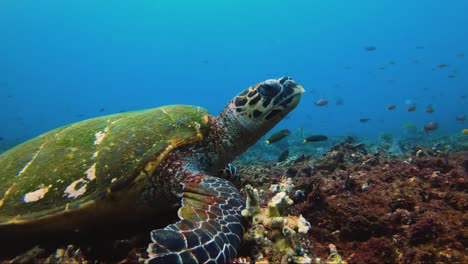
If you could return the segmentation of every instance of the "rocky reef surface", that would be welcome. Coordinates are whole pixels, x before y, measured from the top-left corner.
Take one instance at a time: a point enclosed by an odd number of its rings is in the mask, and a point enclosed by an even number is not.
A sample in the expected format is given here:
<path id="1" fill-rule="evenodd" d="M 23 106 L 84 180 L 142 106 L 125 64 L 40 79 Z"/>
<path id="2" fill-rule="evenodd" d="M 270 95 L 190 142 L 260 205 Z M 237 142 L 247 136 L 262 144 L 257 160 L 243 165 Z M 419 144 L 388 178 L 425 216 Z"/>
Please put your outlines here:
<path id="1" fill-rule="evenodd" d="M 295 202 L 288 209 L 287 213 L 296 216 L 302 215 L 311 225 L 310 230 L 303 234 L 301 248 L 312 259 L 312 263 L 468 263 L 466 251 L 468 244 L 468 193 L 468 151 L 449 152 L 440 151 L 438 147 L 423 147 L 416 145 L 409 147 L 406 155 L 390 158 L 381 151 L 372 152 L 362 143 L 344 141 L 333 146 L 322 157 L 314 158 L 301 155 L 291 157 L 284 162 L 258 163 L 253 164 L 245 161 L 240 165 L 245 183 L 266 192 L 269 185 L 281 183 L 286 176 L 294 187 L 289 193 L 289 197 Z M 272 256 L 263 259 L 258 263 L 276 263 L 285 256 Z M 241 253 L 256 261 L 254 252 L 244 247 Z M 289 258 L 289 262 L 282 263 L 294 263 L 293 258 Z"/>

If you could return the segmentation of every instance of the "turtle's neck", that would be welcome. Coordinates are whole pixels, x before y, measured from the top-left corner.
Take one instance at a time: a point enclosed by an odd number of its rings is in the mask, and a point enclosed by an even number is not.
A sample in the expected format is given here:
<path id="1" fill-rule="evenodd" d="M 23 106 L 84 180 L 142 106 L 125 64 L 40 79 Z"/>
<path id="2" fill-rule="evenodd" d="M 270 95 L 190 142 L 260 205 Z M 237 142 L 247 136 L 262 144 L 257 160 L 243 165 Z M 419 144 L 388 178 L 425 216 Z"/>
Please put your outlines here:
<path id="1" fill-rule="evenodd" d="M 203 153 L 207 154 L 205 159 L 209 161 L 209 167 L 207 172 L 214 173 L 223 168 L 226 164 L 231 162 L 237 157 L 258 141 L 271 127 L 267 125 L 260 127 L 253 124 L 243 124 L 239 122 L 239 119 L 235 110 L 234 100 L 232 100 L 216 118 L 212 117 L 210 120 L 210 130 L 204 141 Z"/>

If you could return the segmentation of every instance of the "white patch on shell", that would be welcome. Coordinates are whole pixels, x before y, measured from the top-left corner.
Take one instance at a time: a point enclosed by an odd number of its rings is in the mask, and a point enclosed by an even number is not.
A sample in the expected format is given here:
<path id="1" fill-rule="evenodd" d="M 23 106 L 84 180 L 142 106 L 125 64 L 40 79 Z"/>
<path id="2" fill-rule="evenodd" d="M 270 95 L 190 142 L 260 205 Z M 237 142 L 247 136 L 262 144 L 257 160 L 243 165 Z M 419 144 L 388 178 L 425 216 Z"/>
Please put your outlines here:
<path id="1" fill-rule="evenodd" d="M 82 195 L 86 192 L 86 188 L 88 181 L 82 178 L 79 179 L 73 182 L 65 189 L 64 194 L 63 196 L 67 196 L 67 198 L 72 198 L 74 199 Z M 83 183 L 83 185 L 78 189 L 76 189 L 77 185 L 81 183 Z"/>
<path id="2" fill-rule="evenodd" d="M 95 133 L 96 140 L 94 141 L 94 145 L 99 145 L 107 134 L 107 133 L 109 130 L 109 128 L 107 127 L 103 130 L 105 131 L 99 131 Z"/>
<path id="3" fill-rule="evenodd" d="M 33 157 L 23 168 L 17 175 L 17 177 L 21 175 L 27 170 L 34 160 L 35 160 L 42 150 L 42 149 L 45 145 L 47 143 L 43 143 Z"/>
<path id="4" fill-rule="evenodd" d="M 35 191 L 27 193 L 24 195 L 23 200 L 25 203 L 34 202 L 44 198 L 45 194 L 49 191 L 49 187 L 44 187 Z"/>
<path id="5" fill-rule="evenodd" d="M 87 179 L 90 181 L 94 180 L 95 178 L 96 180 L 96 163 L 95 163 L 84 173 L 87 175 Z"/>

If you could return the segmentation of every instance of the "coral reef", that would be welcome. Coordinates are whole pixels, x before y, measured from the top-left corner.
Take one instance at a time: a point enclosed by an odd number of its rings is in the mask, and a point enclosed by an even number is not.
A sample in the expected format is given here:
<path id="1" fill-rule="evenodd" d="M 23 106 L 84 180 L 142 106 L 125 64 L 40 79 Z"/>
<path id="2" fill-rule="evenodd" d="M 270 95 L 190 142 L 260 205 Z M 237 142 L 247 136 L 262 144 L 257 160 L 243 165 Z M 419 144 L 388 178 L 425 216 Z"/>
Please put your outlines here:
<path id="1" fill-rule="evenodd" d="M 288 211 L 294 202 L 288 195 L 294 188 L 291 178 L 284 178 L 277 184 L 273 184 L 266 192 L 255 189 L 249 185 L 245 186 L 245 191 L 247 195 L 247 208 L 241 213 L 250 220 L 251 225 L 244 236 L 244 243 L 253 245 L 250 254 L 255 261 L 260 263 L 266 260 L 273 263 L 310 263 L 313 261 L 304 253 L 304 249 L 301 246 L 300 235 L 306 234 L 310 228 L 310 223 L 301 216 L 288 215 Z M 264 197 L 272 195 L 275 194 L 267 203 Z"/>
<path id="2" fill-rule="evenodd" d="M 454 152 L 455 144 L 449 143 L 414 144 L 408 145 L 405 156 L 383 155 L 383 150 L 358 143 L 350 137 L 345 141 L 337 144 L 321 157 L 316 158 L 307 156 L 284 163 L 269 163 L 262 166 L 240 163 L 240 167 L 246 182 L 266 192 L 265 186 L 277 186 L 285 176 L 290 177 L 294 186 L 290 192 L 295 204 L 290 207 L 290 214 L 303 216 L 311 225 L 310 231 L 306 234 L 308 246 L 303 246 L 315 263 L 326 263 L 332 259 L 339 260 L 328 245 L 333 244 L 340 256 L 339 261 L 351 263 L 468 263 L 468 258 L 465 250 L 468 246 L 468 233 L 466 229 L 468 218 L 466 211 L 468 207 L 468 151 Z M 291 153 L 296 157 L 300 157 L 301 153 Z"/>

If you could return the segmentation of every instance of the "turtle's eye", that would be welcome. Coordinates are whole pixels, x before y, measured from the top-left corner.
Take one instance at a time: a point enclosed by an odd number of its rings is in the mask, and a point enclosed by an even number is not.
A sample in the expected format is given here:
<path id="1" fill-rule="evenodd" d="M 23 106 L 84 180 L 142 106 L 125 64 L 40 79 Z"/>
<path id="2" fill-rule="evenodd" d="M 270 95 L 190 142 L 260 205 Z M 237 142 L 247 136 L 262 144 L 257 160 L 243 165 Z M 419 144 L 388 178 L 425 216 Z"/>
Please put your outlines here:
<path id="1" fill-rule="evenodd" d="M 268 98 L 272 98 L 279 94 L 281 90 L 281 86 L 277 83 L 265 83 L 261 85 L 258 90 L 262 97 Z"/>
<path id="2" fill-rule="evenodd" d="M 289 77 L 283 77 L 279 79 L 280 84 L 283 84 L 287 81 L 292 79 Z"/>

